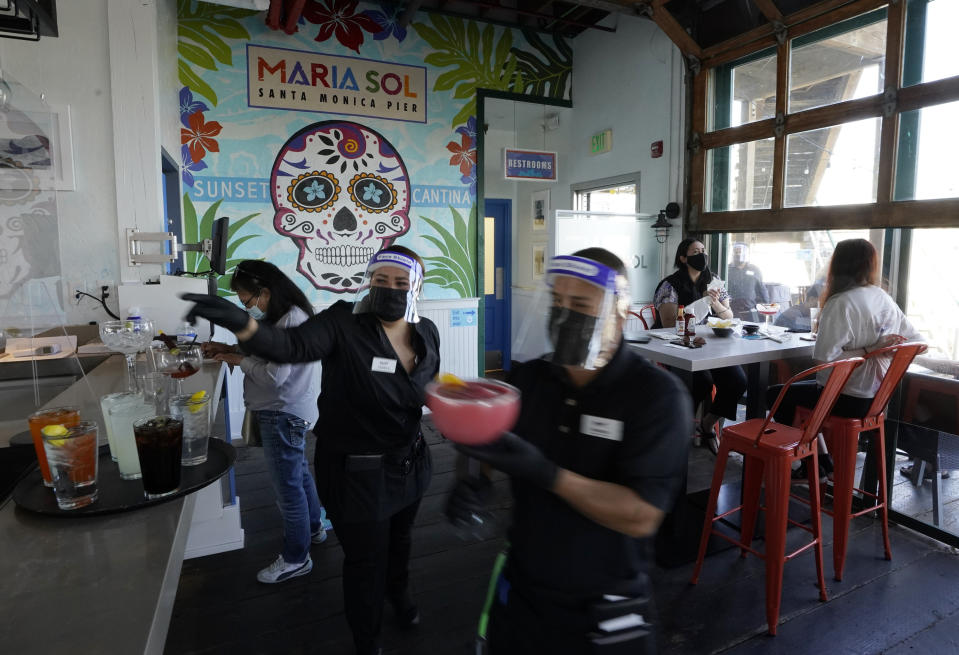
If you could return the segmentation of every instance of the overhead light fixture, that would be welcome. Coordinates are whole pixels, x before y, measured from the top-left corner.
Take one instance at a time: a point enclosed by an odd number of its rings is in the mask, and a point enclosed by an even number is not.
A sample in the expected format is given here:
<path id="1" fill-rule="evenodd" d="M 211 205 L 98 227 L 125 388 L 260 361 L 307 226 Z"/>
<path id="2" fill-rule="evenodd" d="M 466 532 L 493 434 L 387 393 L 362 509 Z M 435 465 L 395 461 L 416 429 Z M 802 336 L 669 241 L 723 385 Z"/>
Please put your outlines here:
<path id="1" fill-rule="evenodd" d="M 667 218 L 671 219 L 679 216 L 680 210 L 679 204 L 674 202 L 669 202 L 665 208 L 659 212 L 656 222 L 651 226 L 655 233 L 656 239 L 659 244 L 665 244 L 668 238 L 669 233 L 672 226 Z"/>

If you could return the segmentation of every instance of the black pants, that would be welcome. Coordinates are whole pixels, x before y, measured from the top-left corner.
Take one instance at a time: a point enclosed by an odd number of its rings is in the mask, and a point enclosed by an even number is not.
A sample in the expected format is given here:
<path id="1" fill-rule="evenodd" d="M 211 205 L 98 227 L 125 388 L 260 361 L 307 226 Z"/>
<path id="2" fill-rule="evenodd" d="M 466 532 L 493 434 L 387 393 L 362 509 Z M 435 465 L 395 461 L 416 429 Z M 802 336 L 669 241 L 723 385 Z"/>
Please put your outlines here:
<path id="1" fill-rule="evenodd" d="M 490 655 L 618 655 L 654 655 L 656 651 L 656 637 L 653 627 L 649 625 L 646 636 L 619 644 L 603 647 L 592 642 L 587 633 L 596 632 L 596 625 L 590 620 L 586 606 L 576 608 L 546 603 L 532 595 L 510 589 L 505 605 L 498 600 L 491 606 L 487 631 L 487 647 Z M 650 601 L 644 619 L 655 623 L 655 612 Z"/>
<path id="2" fill-rule="evenodd" d="M 350 522 L 340 521 L 334 512 L 329 515 L 344 553 L 343 576 L 344 606 L 346 618 L 352 632 L 358 654 L 374 653 L 379 644 L 384 598 L 402 598 L 408 591 L 412 525 L 420 504 L 419 500 L 382 521 Z"/>
<path id="3" fill-rule="evenodd" d="M 822 387 L 814 380 L 803 380 L 792 384 L 774 416 L 775 422 L 792 425 L 797 407 L 812 408 L 817 404 L 822 392 Z M 831 415 L 846 418 L 861 418 L 865 416 L 872 402 L 873 398 L 862 398 L 840 394 L 832 410 Z M 770 409 L 784 385 L 773 385 L 766 390 L 766 404 Z"/>
<path id="4" fill-rule="evenodd" d="M 698 407 L 700 403 L 704 403 L 704 413 L 709 412 L 735 421 L 738 402 L 747 388 L 747 379 L 744 371 L 740 365 L 693 373 L 691 393 L 693 398 L 694 407 Z M 711 400 L 712 388 L 715 384 L 716 390 L 716 398 Z"/>

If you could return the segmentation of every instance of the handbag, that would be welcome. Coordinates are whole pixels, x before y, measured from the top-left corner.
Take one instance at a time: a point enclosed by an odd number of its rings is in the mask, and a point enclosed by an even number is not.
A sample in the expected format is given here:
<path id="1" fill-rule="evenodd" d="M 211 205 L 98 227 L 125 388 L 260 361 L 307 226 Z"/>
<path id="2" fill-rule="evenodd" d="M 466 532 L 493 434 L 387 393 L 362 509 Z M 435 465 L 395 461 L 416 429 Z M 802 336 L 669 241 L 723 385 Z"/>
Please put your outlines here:
<path id="1" fill-rule="evenodd" d="M 252 447 L 262 447 L 262 442 L 258 420 L 250 410 L 246 409 L 241 429 L 241 434 L 244 445 Z"/>

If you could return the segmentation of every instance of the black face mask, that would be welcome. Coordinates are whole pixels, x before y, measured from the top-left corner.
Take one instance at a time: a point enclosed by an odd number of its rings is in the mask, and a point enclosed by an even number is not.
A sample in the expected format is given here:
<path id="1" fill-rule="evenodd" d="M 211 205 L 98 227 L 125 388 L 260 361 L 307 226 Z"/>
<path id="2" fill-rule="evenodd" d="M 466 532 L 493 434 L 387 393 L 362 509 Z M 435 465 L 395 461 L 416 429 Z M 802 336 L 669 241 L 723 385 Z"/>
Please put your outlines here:
<path id="1" fill-rule="evenodd" d="M 379 318 L 388 322 L 395 321 L 405 316 L 407 308 L 407 300 L 408 290 L 376 286 L 371 286 L 369 292 L 370 310 Z"/>
<path id="2" fill-rule="evenodd" d="M 706 269 L 708 261 L 707 253 L 698 253 L 694 255 L 687 256 L 686 261 L 687 265 L 697 271 L 702 271 Z"/>
<path id="3" fill-rule="evenodd" d="M 597 319 L 596 317 L 560 307 L 552 307 L 549 316 L 549 332 L 550 340 L 554 348 L 553 363 L 559 365 L 583 366 L 589 351 Z"/>

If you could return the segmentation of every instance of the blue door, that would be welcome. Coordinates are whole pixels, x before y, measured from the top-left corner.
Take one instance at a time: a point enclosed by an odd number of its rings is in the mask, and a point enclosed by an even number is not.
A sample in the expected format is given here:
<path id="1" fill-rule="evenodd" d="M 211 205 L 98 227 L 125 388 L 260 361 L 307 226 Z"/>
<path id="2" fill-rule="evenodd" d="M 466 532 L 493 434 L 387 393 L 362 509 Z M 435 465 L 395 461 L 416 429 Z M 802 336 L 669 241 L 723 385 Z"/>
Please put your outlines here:
<path id="1" fill-rule="evenodd" d="M 486 370 L 509 370 L 510 360 L 510 299 L 511 277 L 510 271 L 511 201 L 507 199 L 485 199 L 483 255 L 484 259 L 485 331 Z"/>

